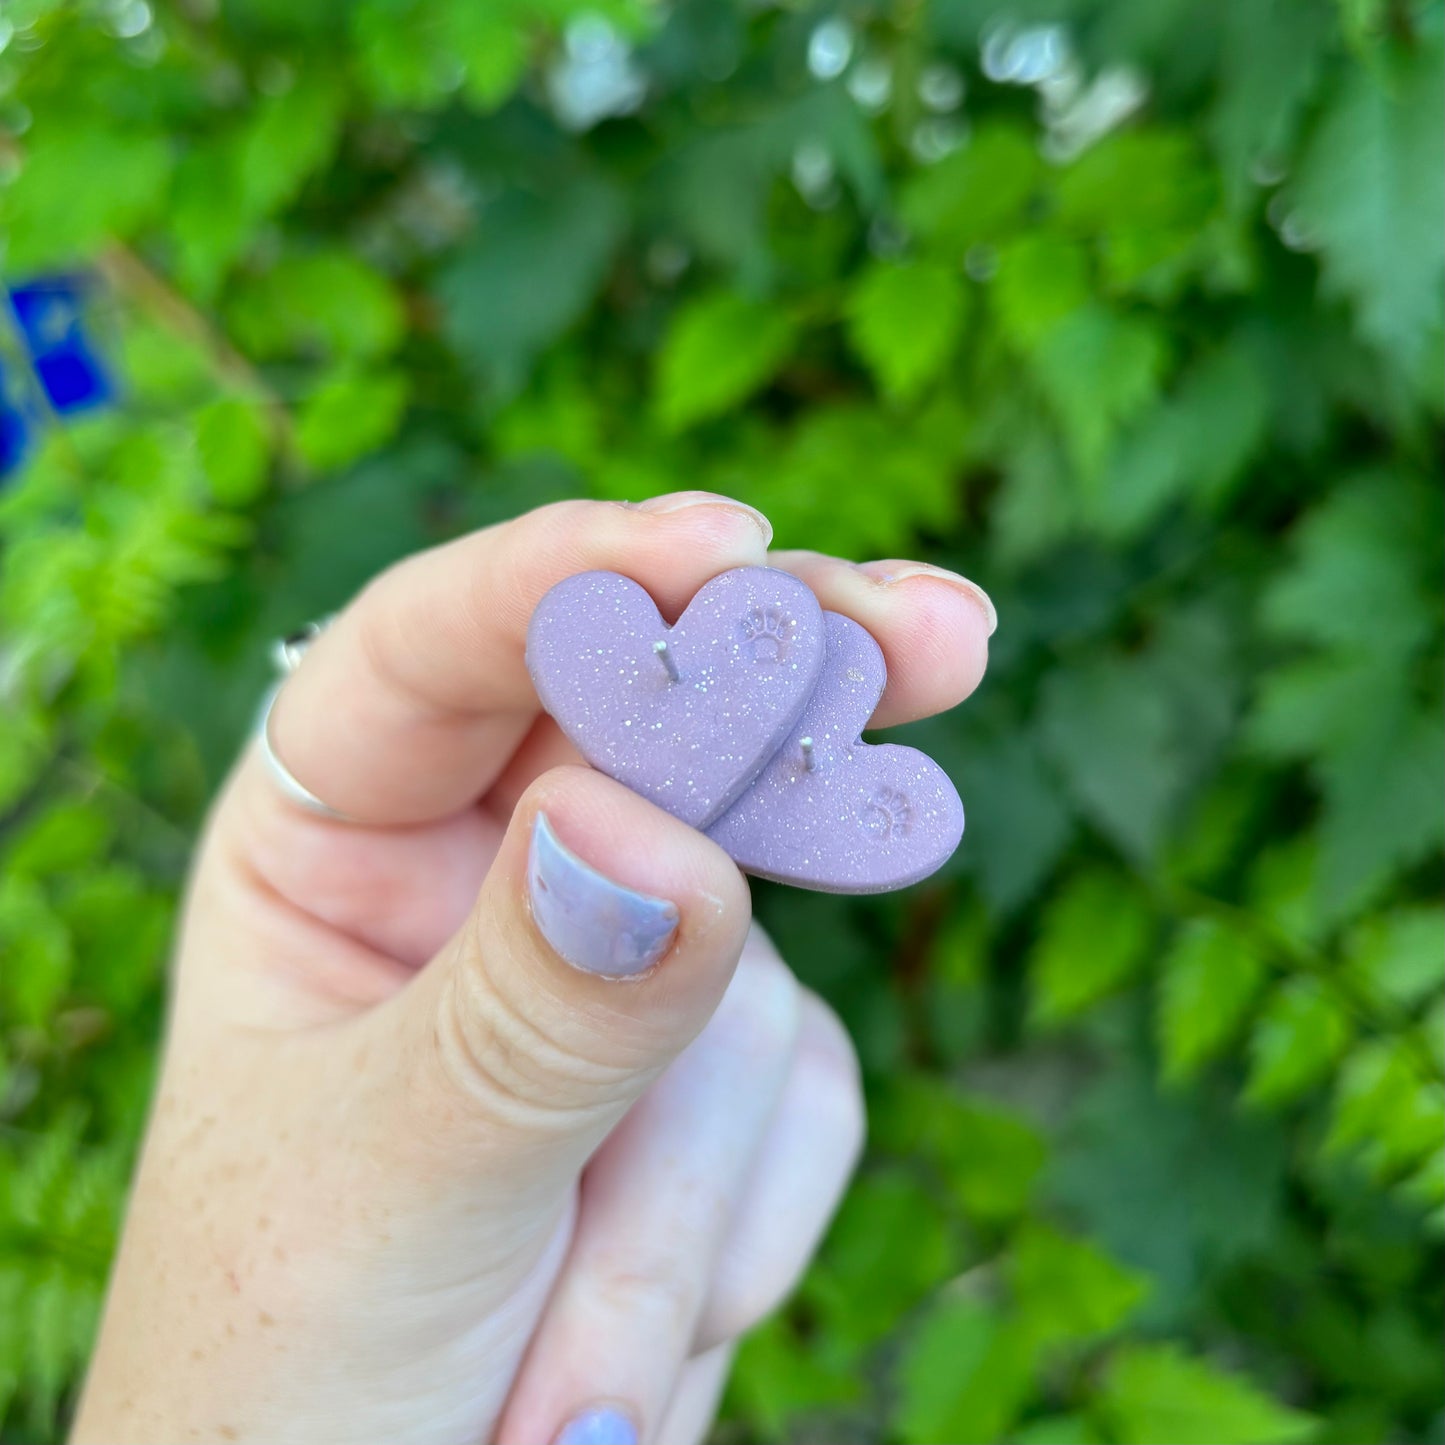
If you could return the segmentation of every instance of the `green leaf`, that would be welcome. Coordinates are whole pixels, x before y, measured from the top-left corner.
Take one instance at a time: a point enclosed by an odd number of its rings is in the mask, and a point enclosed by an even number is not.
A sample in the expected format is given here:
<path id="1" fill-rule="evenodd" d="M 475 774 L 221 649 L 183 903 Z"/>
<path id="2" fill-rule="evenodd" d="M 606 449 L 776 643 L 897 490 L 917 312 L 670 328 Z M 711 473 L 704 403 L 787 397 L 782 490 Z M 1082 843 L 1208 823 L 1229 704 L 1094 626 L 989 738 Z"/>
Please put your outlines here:
<path id="1" fill-rule="evenodd" d="M 1413 1007 L 1445 987 L 1445 909 L 1438 907 L 1405 908 L 1367 920 L 1356 929 L 1348 942 L 1347 959 L 1349 968 L 1375 996 L 1398 1006 Z"/>
<path id="2" fill-rule="evenodd" d="M 1192 135 L 1161 129 L 1119 131 L 1089 149 L 1060 175 L 1056 189 L 1056 223 L 1063 229 L 1098 244 L 1104 289 L 1113 293 L 1152 288 L 1162 267 L 1196 248 L 1215 200 L 1215 181 Z M 1165 289 L 1175 289 L 1175 278 L 1168 277 Z"/>
<path id="3" fill-rule="evenodd" d="M 1414 672 L 1397 661 L 1399 647 L 1414 644 L 1420 630 L 1408 622 L 1393 629 L 1382 620 L 1379 645 L 1373 652 L 1339 653 L 1277 669 L 1265 679 L 1248 729 L 1255 745 L 1268 753 L 1305 758 L 1324 801 L 1316 907 L 1321 916 L 1338 922 L 1379 896 L 1392 877 L 1438 850 L 1445 838 L 1445 816 L 1435 802 L 1445 788 L 1445 756 L 1439 746 L 1438 703 L 1417 701 Z"/>
<path id="4" fill-rule="evenodd" d="M 266 486 L 270 448 L 270 426 L 263 408 L 247 398 L 232 396 L 218 399 L 200 410 L 196 419 L 196 440 L 202 466 L 217 502 L 229 506 L 243 506 L 256 500 Z"/>
<path id="5" fill-rule="evenodd" d="M 316 470 L 331 470 L 361 458 L 387 442 L 398 428 L 406 405 L 409 382 L 405 374 L 393 371 L 372 372 L 344 367 L 330 374 L 304 403 L 296 422 L 296 444 L 304 460 Z"/>
<path id="6" fill-rule="evenodd" d="M 972 246 L 1000 242 L 1025 223 L 1029 203 L 1044 172 L 1034 136 L 1019 126 L 995 123 L 981 126 L 968 145 L 949 154 L 936 164 L 909 175 L 899 200 L 902 219 L 937 251 L 954 261 Z"/>
<path id="7" fill-rule="evenodd" d="M 113 821 L 94 800 L 62 799 L 42 809 L 14 832 L 3 855 L 6 871 L 16 874 L 24 874 L 41 879 L 93 866 L 107 851 L 114 837 Z"/>
<path id="8" fill-rule="evenodd" d="M 590 307 L 607 274 L 626 228 L 626 201 L 610 182 L 584 172 L 568 184 L 536 195 L 520 190 L 507 191 L 484 210 L 475 236 L 453 256 L 441 272 L 436 289 L 443 314 L 443 330 L 458 353 L 472 364 L 496 394 L 509 397 L 521 388 L 538 356 L 575 324 Z"/>
<path id="9" fill-rule="evenodd" d="M 1316 1428 L 1313 1419 L 1274 1400 L 1242 1378 L 1185 1353 L 1178 1346 L 1138 1344 L 1119 1348 L 1110 1358 L 1101 1381 L 1098 1408 L 1118 1445 L 1271 1445 L 1285 1445 L 1308 1438 Z"/>
<path id="10" fill-rule="evenodd" d="M 795 336 L 794 324 L 781 308 L 724 291 L 698 299 L 681 310 L 673 321 L 658 358 L 657 391 L 659 412 L 665 426 L 675 431 L 727 412 L 771 379 L 791 351 Z"/>
<path id="11" fill-rule="evenodd" d="M 966 1213 L 981 1221 L 1001 1221 L 1017 1214 L 1026 1206 L 1046 1157 L 1046 1145 L 1034 1126 L 1017 1112 L 956 1090 L 948 1081 L 921 1074 L 905 1074 L 895 1080 L 875 1108 L 875 1134 L 889 1149 L 909 1156 L 922 1155 L 939 1172 Z"/>
<path id="12" fill-rule="evenodd" d="M 1320 908 L 1320 852 L 1317 838 L 1303 832 L 1295 837 L 1272 843 L 1263 848 L 1250 866 L 1246 886 L 1248 911 L 1286 938 L 1305 945 L 1319 946 L 1328 931 L 1328 923 Z"/>
<path id="13" fill-rule="evenodd" d="M 1075 310 L 1047 331 L 1038 342 L 1033 358 L 1033 369 L 1041 391 L 1053 409 L 1076 468 L 1087 477 L 1096 472 L 1120 428 L 1150 403 L 1158 391 L 1168 359 L 1168 346 L 1158 325 L 1140 318 L 1127 317 L 1094 303 Z"/>
<path id="14" fill-rule="evenodd" d="M 785 1317 L 775 1317 L 748 1333 L 742 1340 L 728 1382 L 728 1408 L 743 1415 L 763 1439 L 781 1441 L 789 1437 L 794 1420 L 821 1409 L 851 1404 L 858 1399 L 862 1386 L 850 1367 L 833 1363 L 816 1344 L 801 1337 Z"/>
<path id="15" fill-rule="evenodd" d="M 1102 1438 L 1087 1418 L 1076 1413 L 1041 1417 L 1015 1429 L 1010 1438 L 1010 1445 L 1104 1445 Z"/>
<path id="16" fill-rule="evenodd" d="M 1212 918 L 1187 924 L 1163 960 L 1159 1005 L 1159 1022 L 1165 1079 L 1177 1083 L 1190 1077 L 1228 1045 L 1238 1031 L 1264 977 L 1265 967 L 1251 940 L 1237 930 Z"/>
<path id="17" fill-rule="evenodd" d="M 1020 1413 L 1028 1392 L 1032 1364 L 1031 1351 L 1022 1335 L 979 1302 L 966 1298 L 945 1297 L 929 1312 L 902 1355 L 898 1371 L 899 1398 L 893 1422 L 899 1437 L 910 1445 L 932 1445 L 945 1440 L 954 1445 L 988 1445 L 1005 1435 Z"/>
<path id="18" fill-rule="evenodd" d="M 1324 981 L 1302 977 L 1289 980 L 1272 991 L 1263 1006 L 1250 1038 L 1250 1072 L 1243 1098 L 1251 1104 L 1273 1107 L 1300 1098 L 1326 1078 L 1352 1037 L 1352 1024 L 1336 992 Z"/>
<path id="19" fill-rule="evenodd" d="M 24 170 L 7 186 L 0 186 L 0 236 L 5 237 L 5 265 L 13 274 L 87 260 L 108 238 L 126 239 L 154 216 L 162 202 L 172 163 L 172 146 L 165 135 L 127 129 L 79 111 L 68 119 L 45 117 L 26 140 Z"/>
<path id="20" fill-rule="evenodd" d="M 1408 369 L 1417 368 L 1437 333 L 1445 260 L 1440 247 L 1437 217 L 1445 208 L 1445 56 L 1437 35 L 1370 65 L 1351 66 L 1330 101 L 1303 157 L 1291 194 L 1298 223 L 1322 253 L 1324 286 L 1353 302 L 1362 334 Z"/>
<path id="21" fill-rule="evenodd" d="M 1176 741 L 1176 724 L 1169 700 L 1148 666 L 1136 660 L 1096 653 L 1069 669 L 1053 670 L 1044 681 L 1038 729 L 1042 746 L 1060 769 L 1069 790 L 1082 812 L 1111 840 L 1137 859 L 1151 858 L 1187 782 L 1186 760 Z"/>
<path id="22" fill-rule="evenodd" d="M 122 1016 L 140 1006 L 162 978 L 174 916 L 169 901 L 129 868 L 113 866 L 90 869 L 64 891 L 58 910 L 75 943 L 74 989 L 78 996 Z"/>
<path id="23" fill-rule="evenodd" d="M 776 529 L 779 545 L 806 545 L 841 556 L 903 556 L 918 531 L 940 531 L 951 525 L 961 503 L 955 477 L 962 427 L 947 403 L 922 410 L 904 427 L 895 416 L 876 408 L 847 404 L 817 406 L 807 412 L 779 452 L 776 440 L 713 478 L 714 489 L 744 499 L 764 511 Z M 858 486 L 860 459 L 867 458 L 868 486 Z"/>
<path id="24" fill-rule="evenodd" d="M 6 726 L 0 729 L 0 809 L 8 809 L 31 787 L 38 781 L 50 753 L 49 720 L 32 709 L 12 705 L 7 709 Z"/>
<path id="25" fill-rule="evenodd" d="M 0 879 L 0 954 L 6 961 L 0 976 L 0 1006 L 19 1024 L 42 1029 L 52 1024 L 54 1011 L 69 991 L 72 965 L 72 947 L 69 932 L 52 908 L 43 888 L 32 879 L 17 871 Z"/>
<path id="26" fill-rule="evenodd" d="M 336 249 L 284 256 L 273 268 L 238 285 L 230 296 L 227 310 L 236 339 L 252 354 L 264 359 L 299 354 L 321 355 L 362 360 L 382 356 L 394 348 L 403 334 L 405 319 L 401 301 L 384 276 L 355 257 Z"/>
<path id="27" fill-rule="evenodd" d="M 1024 235 L 999 249 L 997 270 L 990 287 L 991 303 L 1001 332 L 1017 349 L 1030 354 L 1062 322 L 1085 306 L 1091 294 L 1086 255 L 1080 246 L 1041 230 Z"/>
<path id="28" fill-rule="evenodd" d="M 1381 1038 L 1360 1044 L 1348 1057 L 1339 1073 L 1327 1150 L 1334 1152 L 1359 1149 L 1367 1168 L 1380 1179 L 1413 1165 L 1437 1147 L 1445 1127 L 1445 1088 L 1425 1075 L 1421 1060 L 1404 1038 Z"/>
<path id="29" fill-rule="evenodd" d="M 481 7 L 466 0 L 444 0 L 440 7 L 441 48 L 453 67 L 459 63 L 464 68 L 463 97 L 479 110 L 490 111 L 507 99 L 524 77 L 534 38 L 526 7 L 517 8 L 511 3 L 494 3 Z M 455 69 L 449 73 L 449 81 L 454 81 Z"/>
<path id="30" fill-rule="evenodd" d="M 937 1202 L 919 1180 L 899 1168 L 865 1173 L 849 1192 L 830 1231 L 819 1260 L 804 1285 L 805 1298 L 828 1322 L 830 1337 L 849 1347 L 867 1345 L 894 1329 L 900 1317 L 946 1277 L 956 1261 L 956 1248 Z"/>
<path id="31" fill-rule="evenodd" d="M 1153 920 L 1140 894 L 1116 874 L 1096 869 L 1074 875 L 1050 904 L 1043 917 L 1029 961 L 1032 1019 L 1041 1026 L 1054 1026 L 1069 1019 L 1129 983 L 1143 965 L 1153 934 Z"/>
<path id="32" fill-rule="evenodd" d="M 1421 485 L 1413 478 L 1384 473 L 1365 475 L 1334 492 L 1299 523 L 1290 538 L 1290 562 L 1265 594 L 1262 613 L 1268 626 L 1278 634 L 1324 645 L 1403 655 L 1417 649 L 1437 628 L 1435 598 L 1441 532 L 1445 525 L 1438 490 Z"/>
<path id="33" fill-rule="evenodd" d="M 1113 1258 L 1150 1276 L 1154 1288 L 1140 1310 L 1142 1322 L 1155 1329 L 1185 1329 L 1193 1318 L 1199 1296 L 1233 1269 L 1280 1249 L 1288 1226 L 1286 1176 L 1289 1142 L 1279 1123 L 1241 1112 L 1234 1089 L 1205 1079 L 1194 1090 L 1161 1090 L 1153 1063 L 1133 1048 L 1120 1058 L 1122 1046 L 1114 1042 L 1105 1073 L 1082 1090 L 1057 1141 L 1048 1178 L 1049 1196 Z"/>
<path id="34" fill-rule="evenodd" d="M 1083 516 L 1092 528 L 1108 538 L 1131 538 L 1153 523 L 1169 504 L 1181 499 L 1216 506 L 1224 501 L 1266 440 L 1269 415 L 1264 379 L 1249 353 L 1237 345 L 1206 354 L 1182 375 L 1175 390 L 1159 405 L 1147 410 L 1122 434 L 1107 467 L 1088 491 Z"/>
<path id="35" fill-rule="evenodd" d="M 1247 201 L 1253 166 L 1262 161 L 1277 166 L 1290 153 L 1304 105 L 1319 84 L 1331 26 L 1328 8 L 1311 0 L 1224 0 L 1222 24 L 1222 59 L 1218 70 L 1219 90 L 1207 127 L 1220 162 L 1229 196 L 1236 207 Z"/>
<path id="36" fill-rule="evenodd" d="M 954 727 L 947 730 L 952 747 L 945 764 L 968 802 L 969 830 L 960 851 L 989 902 L 1003 914 L 1016 909 L 1035 894 L 1063 854 L 1075 830 L 1072 817 L 1044 763 L 1035 740 L 1022 729 L 1003 728 L 982 737 L 975 735 L 960 740 Z M 930 735 L 921 745 L 935 758 L 940 754 Z M 976 844 L 974 838 L 988 838 L 988 845 Z"/>
<path id="37" fill-rule="evenodd" d="M 1092 1341 L 1117 1331 L 1147 1296 L 1150 1282 L 1145 1276 L 1117 1264 L 1091 1242 L 1067 1236 L 1040 1222 L 1027 1222 L 1016 1235 L 1009 1261 L 1008 1273 L 1018 1324 L 1035 1349 L 1040 1350 Z"/>
<path id="38" fill-rule="evenodd" d="M 910 397 L 935 378 L 947 364 L 963 325 L 968 297 L 956 270 L 929 261 L 900 264 L 877 264 L 861 277 L 850 298 L 848 309 L 848 338 L 887 395 L 897 398 Z"/>

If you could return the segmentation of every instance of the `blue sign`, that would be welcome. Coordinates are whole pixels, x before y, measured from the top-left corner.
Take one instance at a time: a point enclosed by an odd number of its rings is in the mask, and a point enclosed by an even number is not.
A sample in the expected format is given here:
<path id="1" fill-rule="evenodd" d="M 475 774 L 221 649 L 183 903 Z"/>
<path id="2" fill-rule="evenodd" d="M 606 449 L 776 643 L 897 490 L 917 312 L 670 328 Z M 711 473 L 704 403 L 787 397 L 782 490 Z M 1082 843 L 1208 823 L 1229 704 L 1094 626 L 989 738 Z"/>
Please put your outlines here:
<path id="1" fill-rule="evenodd" d="M 60 276 L 40 279 L 10 288 L 9 294 L 13 315 L 39 381 L 53 411 L 65 416 L 105 404 L 113 399 L 116 387 L 86 333 L 83 320 L 84 283 L 78 278 Z"/>

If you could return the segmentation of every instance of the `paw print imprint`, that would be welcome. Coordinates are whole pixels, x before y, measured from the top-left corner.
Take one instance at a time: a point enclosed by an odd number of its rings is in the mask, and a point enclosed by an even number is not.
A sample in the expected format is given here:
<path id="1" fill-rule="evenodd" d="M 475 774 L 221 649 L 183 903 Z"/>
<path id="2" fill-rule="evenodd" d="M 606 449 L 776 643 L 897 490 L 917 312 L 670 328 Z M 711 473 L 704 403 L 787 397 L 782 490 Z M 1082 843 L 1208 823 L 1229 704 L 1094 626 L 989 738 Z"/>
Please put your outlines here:
<path id="1" fill-rule="evenodd" d="M 865 833 L 876 841 L 885 842 L 894 837 L 906 836 L 910 830 L 912 821 L 911 806 L 906 794 L 899 790 L 883 784 L 862 806 L 861 820 Z"/>
<path id="2" fill-rule="evenodd" d="M 754 607 L 742 624 L 745 643 L 751 647 L 753 660 L 758 663 L 772 664 L 781 663 L 787 656 L 796 627 L 796 623 L 776 606 Z"/>

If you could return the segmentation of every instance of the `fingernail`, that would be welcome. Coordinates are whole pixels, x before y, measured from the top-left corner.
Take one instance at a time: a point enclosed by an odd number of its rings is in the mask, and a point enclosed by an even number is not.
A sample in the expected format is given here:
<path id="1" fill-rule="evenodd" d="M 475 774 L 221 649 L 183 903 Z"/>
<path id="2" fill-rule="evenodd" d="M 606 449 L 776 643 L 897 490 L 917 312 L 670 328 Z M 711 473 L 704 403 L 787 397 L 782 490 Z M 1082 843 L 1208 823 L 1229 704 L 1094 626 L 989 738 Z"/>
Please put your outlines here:
<path id="1" fill-rule="evenodd" d="M 997 630 L 998 618 L 994 605 L 986 592 L 977 584 L 957 573 L 928 563 L 909 561 L 876 561 L 862 564 L 858 567 L 876 581 L 886 585 L 920 576 L 933 577 L 953 585 L 968 594 L 985 615 L 989 637 Z"/>
<path id="2" fill-rule="evenodd" d="M 544 813 L 539 812 L 534 819 L 529 853 L 528 884 L 532 913 L 540 933 L 559 956 L 579 970 L 611 977 L 626 977 L 644 972 L 664 955 L 677 933 L 679 913 L 674 903 L 621 886 L 582 860 L 561 844 Z"/>
<path id="3" fill-rule="evenodd" d="M 650 498 L 635 504 L 636 509 L 653 514 L 667 514 L 698 506 L 713 506 L 724 507 L 749 517 L 763 534 L 765 545 L 770 544 L 773 537 L 772 525 L 763 513 L 748 505 L 722 495 L 700 490 L 690 490 Z"/>
<path id="4" fill-rule="evenodd" d="M 629 1416 L 615 1407 L 606 1406 L 589 1409 L 577 1415 L 565 1425 L 556 1437 L 555 1445 L 637 1445 L 639 1437 L 636 1426 Z"/>

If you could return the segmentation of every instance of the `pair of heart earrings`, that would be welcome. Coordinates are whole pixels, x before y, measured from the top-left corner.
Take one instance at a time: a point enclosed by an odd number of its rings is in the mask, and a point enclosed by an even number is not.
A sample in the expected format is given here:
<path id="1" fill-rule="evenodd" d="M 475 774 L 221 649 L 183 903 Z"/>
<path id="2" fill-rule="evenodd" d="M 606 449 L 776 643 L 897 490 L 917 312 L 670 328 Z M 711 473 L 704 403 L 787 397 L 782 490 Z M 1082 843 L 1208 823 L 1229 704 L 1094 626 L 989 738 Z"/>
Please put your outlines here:
<path id="1" fill-rule="evenodd" d="M 566 578 L 544 595 L 530 622 L 525 659 L 542 704 L 586 761 L 714 839 L 748 873 L 801 887 L 840 893 L 874 893 L 906 886 L 935 872 L 955 851 L 964 829 L 963 806 L 950 780 L 934 762 L 912 747 L 865 744 L 859 739 L 883 692 L 887 672 L 880 647 L 858 622 L 821 609 L 812 591 L 791 573 L 748 566 L 723 573 L 706 584 L 671 628 L 641 585 L 617 573 L 593 571 Z"/>

